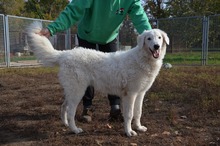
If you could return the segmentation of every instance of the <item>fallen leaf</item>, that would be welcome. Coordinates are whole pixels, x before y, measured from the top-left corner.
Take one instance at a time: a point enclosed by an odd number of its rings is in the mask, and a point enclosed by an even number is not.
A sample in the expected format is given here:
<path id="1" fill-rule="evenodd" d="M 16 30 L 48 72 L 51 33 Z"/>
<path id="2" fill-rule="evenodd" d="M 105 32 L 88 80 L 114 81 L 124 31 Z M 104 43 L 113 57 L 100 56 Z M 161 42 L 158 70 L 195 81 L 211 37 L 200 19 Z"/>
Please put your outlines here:
<path id="1" fill-rule="evenodd" d="M 177 138 L 176 138 L 178 142 L 182 142 L 183 138 L 178 136 Z"/>
<path id="2" fill-rule="evenodd" d="M 164 135 L 168 135 L 168 137 L 171 133 L 167 131 L 165 131 L 161 134 Z"/>
<path id="3" fill-rule="evenodd" d="M 155 133 L 156 134 L 152 134 L 151 137 L 157 137 L 159 135 Z"/>
<path id="4" fill-rule="evenodd" d="M 180 117 L 183 119 L 187 119 L 187 116 L 184 115 Z"/>
<path id="5" fill-rule="evenodd" d="M 107 126 L 110 130 L 112 127 L 111 125 L 107 124 Z"/>
<path id="6" fill-rule="evenodd" d="M 130 143 L 130 146 L 137 146 L 137 144 L 135 143 Z"/>
<path id="7" fill-rule="evenodd" d="M 101 140 L 95 140 L 98 145 L 101 146 L 103 145 L 101 144 L 105 141 Z"/>

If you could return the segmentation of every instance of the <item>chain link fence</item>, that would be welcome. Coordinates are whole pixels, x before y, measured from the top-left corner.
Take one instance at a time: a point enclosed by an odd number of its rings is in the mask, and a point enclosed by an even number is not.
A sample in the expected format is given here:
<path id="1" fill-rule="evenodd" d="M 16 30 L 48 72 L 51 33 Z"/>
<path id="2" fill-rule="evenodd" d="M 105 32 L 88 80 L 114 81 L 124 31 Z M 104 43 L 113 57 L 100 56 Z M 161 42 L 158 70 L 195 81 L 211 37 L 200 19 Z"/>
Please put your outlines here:
<path id="1" fill-rule="evenodd" d="M 26 29 L 29 25 L 35 21 L 41 21 L 44 28 L 46 26 L 51 22 L 45 20 L 35 19 L 23 17 L 11 16 L 9 15 L 5 16 L 3 14 L 0 20 L 1 21 L 3 25 L 0 29 L 1 29 L 0 35 L 0 67 L 9 66 L 7 67 L 14 66 L 26 66 L 39 65 L 40 63 L 36 58 L 28 44 L 27 38 L 27 34 Z M 69 38 L 70 30 L 67 31 L 58 33 L 52 37 L 51 36 L 50 40 L 54 47 L 58 50 L 65 50 L 70 48 L 70 43 L 72 42 Z"/>
<path id="2" fill-rule="evenodd" d="M 158 28 L 164 30 L 168 35 L 170 39 L 170 44 L 167 48 L 167 53 L 164 61 L 176 65 L 220 65 L 220 15 L 214 15 L 216 16 L 202 17 L 191 17 L 171 18 L 152 20 L 150 22 L 153 28 Z M 135 30 L 130 21 L 125 21 L 122 26 L 119 37 L 120 43 L 121 46 L 125 45 L 125 48 L 130 48 L 136 45 L 136 39 Z M 131 47 L 126 47 L 129 46 Z"/>
<path id="3" fill-rule="evenodd" d="M 5 66 L 6 65 L 5 62 L 6 57 L 5 59 L 6 53 L 5 55 L 6 52 L 5 47 L 6 49 L 5 39 L 5 35 L 4 20 L 4 15 L 0 15 L 0 66 Z"/>
<path id="4" fill-rule="evenodd" d="M 170 44 L 167 49 L 167 54 L 164 61 L 176 65 L 220 65 L 220 14 L 215 16 L 203 17 L 195 17 L 173 18 L 164 19 L 150 20 L 153 28 L 159 28 L 165 31 L 168 35 L 170 39 Z M 47 26 L 50 22 L 50 21 L 21 17 L 13 16 L 8 16 L 0 15 L 0 67 L 21 66 L 39 65 L 39 61 L 37 61 L 31 50 L 28 45 L 27 40 L 26 27 L 30 25 L 32 22 L 37 20 L 42 22 L 43 26 Z M 61 50 L 70 49 L 78 45 L 76 36 L 77 28 L 73 27 L 65 32 L 58 33 L 54 36 L 49 39 L 53 45 L 57 50 Z M 131 21 L 123 21 L 118 38 L 119 49 L 122 50 L 130 49 L 136 45 L 137 34 L 133 25 Z"/>
<path id="5" fill-rule="evenodd" d="M 218 16 L 209 16 L 209 28 L 208 43 L 208 47 L 207 60 L 207 64 L 209 64 L 220 65 L 220 35 L 220 15 L 216 15 Z"/>
<path id="6" fill-rule="evenodd" d="M 167 49 L 167 53 L 165 61 L 166 61 L 172 64 L 177 64 L 175 63 L 183 64 L 198 65 L 202 63 L 202 53 L 203 33 L 203 18 L 201 17 L 191 17 L 187 18 L 179 18 L 161 19 L 157 20 L 158 29 L 159 28 L 165 31 L 168 35 L 170 39 L 170 44 Z"/>

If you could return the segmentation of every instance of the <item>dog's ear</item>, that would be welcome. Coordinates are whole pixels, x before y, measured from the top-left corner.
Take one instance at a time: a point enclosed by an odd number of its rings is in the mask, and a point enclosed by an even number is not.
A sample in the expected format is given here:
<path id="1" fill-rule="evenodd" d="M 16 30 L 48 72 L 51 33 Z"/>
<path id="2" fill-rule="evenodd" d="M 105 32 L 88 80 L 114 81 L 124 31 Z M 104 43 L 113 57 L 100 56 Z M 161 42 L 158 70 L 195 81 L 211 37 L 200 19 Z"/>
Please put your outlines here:
<path id="1" fill-rule="evenodd" d="M 160 30 L 163 38 L 167 45 L 169 45 L 169 41 L 170 43 L 169 38 L 169 36 L 168 38 L 167 33 L 163 32 L 165 31 Z"/>
<path id="2" fill-rule="evenodd" d="M 145 32 L 147 31 L 145 31 L 137 37 L 137 45 L 141 48 L 143 48 L 145 41 Z"/>

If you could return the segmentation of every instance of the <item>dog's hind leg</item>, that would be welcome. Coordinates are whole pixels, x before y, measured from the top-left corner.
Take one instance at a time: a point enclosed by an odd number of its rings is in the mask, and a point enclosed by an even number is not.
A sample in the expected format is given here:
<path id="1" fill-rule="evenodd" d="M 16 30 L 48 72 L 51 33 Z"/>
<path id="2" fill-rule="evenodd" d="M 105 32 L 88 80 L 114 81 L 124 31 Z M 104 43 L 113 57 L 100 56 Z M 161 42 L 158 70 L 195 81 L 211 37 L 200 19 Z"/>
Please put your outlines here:
<path id="1" fill-rule="evenodd" d="M 130 137 L 132 136 L 136 136 L 137 134 L 134 130 L 133 131 L 131 127 L 131 123 L 133 116 L 133 114 L 134 104 L 136 96 L 134 95 L 130 96 L 127 96 L 122 98 L 123 112 L 124 122 L 124 126 L 126 135 Z"/>
<path id="2" fill-rule="evenodd" d="M 76 96 L 75 97 L 69 98 L 68 97 L 67 104 L 67 118 L 69 127 L 73 133 L 74 132 L 76 134 L 83 132 L 83 130 L 82 129 L 77 127 L 75 121 L 75 116 L 77 107 L 82 97 Z M 83 96 L 82 94 L 81 96 Z"/>
<path id="3" fill-rule="evenodd" d="M 64 125 L 68 127 L 69 126 L 67 118 L 67 113 L 68 107 L 67 106 L 67 102 L 65 99 L 61 107 L 61 118 L 64 124 Z"/>
<path id="4" fill-rule="evenodd" d="M 135 101 L 134 110 L 134 125 L 135 129 L 139 130 L 137 131 L 141 131 L 143 132 L 147 131 L 147 128 L 144 126 L 142 126 L 140 121 L 142 113 L 142 109 L 143 101 L 145 93 L 142 93 L 138 95 Z"/>

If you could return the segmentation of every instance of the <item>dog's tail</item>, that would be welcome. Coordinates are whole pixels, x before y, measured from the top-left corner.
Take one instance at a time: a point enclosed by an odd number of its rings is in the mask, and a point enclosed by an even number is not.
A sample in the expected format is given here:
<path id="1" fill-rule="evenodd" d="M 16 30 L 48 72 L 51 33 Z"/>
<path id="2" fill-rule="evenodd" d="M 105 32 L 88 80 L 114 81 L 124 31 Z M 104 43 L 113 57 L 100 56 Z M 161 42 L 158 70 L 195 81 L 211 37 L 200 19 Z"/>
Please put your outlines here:
<path id="1" fill-rule="evenodd" d="M 39 21 L 35 21 L 27 28 L 28 38 L 28 43 L 30 47 L 31 51 L 32 49 L 35 55 L 36 55 L 37 59 L 41 60 L 44 65 L 49 66 L 53 66 L 57 64 L 58 64 L 58 58 L 60 55 L 62 51 L 55 50 L 51 43 L 48 39 L 47 37 L 40 35 L 40 31 L 42 30 L 42 23 Z"/>

